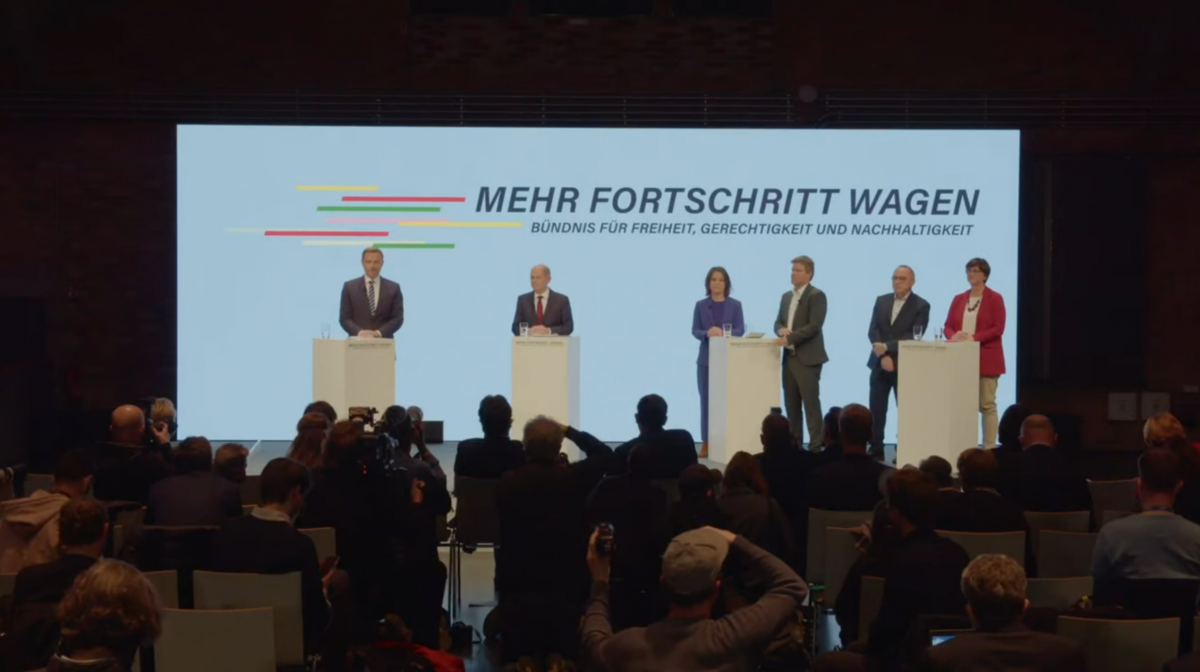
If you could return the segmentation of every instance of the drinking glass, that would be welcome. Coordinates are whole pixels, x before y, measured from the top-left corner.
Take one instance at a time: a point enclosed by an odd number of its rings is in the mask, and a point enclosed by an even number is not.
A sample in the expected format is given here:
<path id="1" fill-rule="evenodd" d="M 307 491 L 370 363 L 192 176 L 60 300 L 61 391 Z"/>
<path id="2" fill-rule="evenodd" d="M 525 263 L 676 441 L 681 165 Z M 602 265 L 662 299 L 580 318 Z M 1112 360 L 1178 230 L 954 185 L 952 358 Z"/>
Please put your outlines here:
<path id="1" fill-rule="evenodd" d="M 921 341 L 924 334 L 924 327 L 921 325 L 914 325 L 913 330 L 914 340 Z"/>
<path id="2" fill-rule="evenodd" d="M 529 323 L 519 323 L 519 330 L 520 336 L 525 337 L 529 337 Z"/>
<path id="3" fill-rule="evenodd" d="M 722 325 L 723 337 L 726 338 L 730 338 L 732 335 L 732 324 L 727 323 Z"/>
<path id="4" fill-rule="evenodd" d="M 329 339 L 331 336 L 331 327 L 330 323 L 322 323 L 320 327 L 321 331 L 320 331 L 322 339 Z"/>

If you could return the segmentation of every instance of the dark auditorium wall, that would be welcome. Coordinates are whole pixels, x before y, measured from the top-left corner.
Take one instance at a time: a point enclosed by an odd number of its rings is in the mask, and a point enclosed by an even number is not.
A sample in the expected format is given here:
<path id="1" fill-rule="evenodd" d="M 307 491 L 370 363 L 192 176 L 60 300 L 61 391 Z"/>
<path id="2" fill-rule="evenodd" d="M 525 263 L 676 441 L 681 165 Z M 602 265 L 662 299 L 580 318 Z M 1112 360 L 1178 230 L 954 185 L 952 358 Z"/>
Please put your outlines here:
<path id="1" fill-rule="evenodd" d="M 793 94 L 802 83 L 826 89 L 1014 92 L 1123 95 L 1192 93 L 1200 86 L 1200 41 L 1188 32 L 1200 23 L 1200 3 L 1165 3 L 1148 9 L 1130 1 L 1005 0 L 965 3 L 949 0 L 927 2 L 779 0 L 772 18 L 674 18 L 668 0 L 658 0 L 654 16 L 575 19 L 527 16 L 520 0 L 509 17 L 408 16 L 407 2 L 295 0 L 285 7 L 227 0 L 122 1 L 10 0 L 0 36 L 0 91 L 339 91 L 359 87 L 382 88 L 398 93 L 656 93 Z M 0 298 L 33 298 L 45 307 L 43 369 L 53 370 L 46 407 L 102 409 L 140 395 L 174 390 L 174 134 L 170 123 L 24 119 L 0 113 Z M 1200 383 L 1200 357 L 1194 356 L 1200 294 L 1193 261 L 1200 239 L 1195 185 L 1200 183 L 1200 128 L 1101 127 L 1092 129 L 1036 129 L 1025 134 L 1026 165 L 1098 161 L 1116 162 L 1140 200 L 1133 222 L 1104 221 L 1102 227 L 1135 227 L 1133 258 L 1093 259 L 1096 293 L 1115 283 L 1132 284 L 1143 299 L 1141 352 L 1116 352 L 1094 345 L 1084 353 L 1100 371 L 1119 358 L 1121 375 L 1025 380 L 1020 396 L 1038 406 L 1083 415 L 1087 446 L 1117 448 L 1137 442 L 1138 427 L 1104 420 L 1106 392 L 1147 389 L 1180 393 L 1185 385 Z M 1126 315 L 1116 310 L 1079 325 L 1052 321 L 1054 344 L 1079 339 L 1105 343 L 1107 324 Z M 243 330 L 247 338 L 270 337 L 270 324 L 213 324 L 209 328 Z M 1022 236 L 1036 236 L 1042 222 L 1027 210 Z M 820 105 L 799 110 L 801 120 L 817 121 Z M 1080 250 L 1054 248 L 1055 259 L 1069 259 Z M 1144 279 L 1121 275 L 1128 268 L 1144 269 Z M 1027 185 L 1025 196 L 1039 197 L 1043 185 Z"/>

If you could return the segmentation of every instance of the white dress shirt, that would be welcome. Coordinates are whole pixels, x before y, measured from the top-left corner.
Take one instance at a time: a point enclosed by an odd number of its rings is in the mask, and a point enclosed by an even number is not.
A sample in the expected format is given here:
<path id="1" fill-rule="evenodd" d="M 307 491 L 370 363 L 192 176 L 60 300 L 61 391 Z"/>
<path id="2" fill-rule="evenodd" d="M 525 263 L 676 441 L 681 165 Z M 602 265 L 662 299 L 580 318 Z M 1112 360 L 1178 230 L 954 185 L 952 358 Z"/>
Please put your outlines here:
<path id="1" fill-rule="evenodd" d="M 909 295 L 902 298 L 897 295 L 894 298 L 891 317 L 891 323 L 894 323 L 902 309 Z"/>
<path id="2" fill-rule="evenodd" d="M 788 322 L 785 326 L 790 330 L 792 326 L 798 306 L 808 286 L 807 284 L 799 288 L 793 289 L 793 298 L 790 305 L 788 313 Z M 787 349 L 793 352 L 795 349 L 793 345 L 788 345 Z"/>
<path id="3" fill-rule="evenodd" d="M 372 279 L 364 275 L 364 291 L 367 292 L 367 296 L 370 297 L 370 291 L 368 288 L 369 285 L 374 285 L 374 290 L 375 302 L 377 310 L 381 302 L 381 277 L 377 276 L 376 278 Z M 376 311 L 372 310 L 372 315 L 374 315 Z M 368 306 L 370 309 L 370 303 L 368 299 Z"/>
<path id="4" fill-rule="evenodd" d="M 964 309 L 964 313 L 962 323 L 962 331 L 974 335 L 977 327 L 977 319 L 981 308 L 982 296 L 977 299 L 968 296 Z M 974 305 L 975 309 L 971 310 Z"/>

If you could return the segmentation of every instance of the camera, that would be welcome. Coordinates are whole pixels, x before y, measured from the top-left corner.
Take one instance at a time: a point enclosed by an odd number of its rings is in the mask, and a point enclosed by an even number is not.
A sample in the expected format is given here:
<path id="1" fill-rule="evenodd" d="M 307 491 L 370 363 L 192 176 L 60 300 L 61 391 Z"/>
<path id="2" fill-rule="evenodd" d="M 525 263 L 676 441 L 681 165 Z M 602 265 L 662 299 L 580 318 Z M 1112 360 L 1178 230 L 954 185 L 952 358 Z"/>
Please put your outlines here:
<path id="1" fill-rule="evenodd" d="M 596 551 L 599 556 L 606 557 L 611 557 L 614 547 L 614 528 L 612 524 L 608 522 L 602 522 L 597 527 Z"/>
<path id="2" fill-rule="evenodd" d="M 386 471 L 390 472 L 403 470 L 397 464 L 396 458 L 399 452 L 407 453 L 411 444 L 412 430 L 412 419 L 402 406 L 392 406 L 385 410 L 381 418 L 376 420 L 377 409 L 370 407 L 351 407 L 348 414 L 349 420 L 362 423 L 364 433 L 362 439 L 363 459 L 374 461 Z"/>

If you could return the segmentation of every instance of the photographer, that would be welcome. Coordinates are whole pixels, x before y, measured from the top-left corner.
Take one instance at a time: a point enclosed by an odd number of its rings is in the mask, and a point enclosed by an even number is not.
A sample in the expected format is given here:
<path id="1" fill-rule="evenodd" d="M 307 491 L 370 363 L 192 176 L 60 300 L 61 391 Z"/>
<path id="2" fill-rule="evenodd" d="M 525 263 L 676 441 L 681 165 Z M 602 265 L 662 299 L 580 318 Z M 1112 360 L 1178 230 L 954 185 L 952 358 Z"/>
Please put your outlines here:
<path id="1" fill-rule="evenodd" d="M 438 459 L 429 451 L 424 438 L 424 429 L 419 409 L 412 407 L 408 410 L 400 406 L 391 406 L 386 410 L 378 427 L 382 429 L 392 446 L 390 453 L 390 467 L 402 470 L 407 477 L 403 484 L 403 488 L 409 488 L 413 479 L 424 482 L 424 495 L 423 506 L 434 515 L 443 515 L 449 512 L 451 505 L 446 483 L 447 479 Z M 415 446 L 417 455 L 411 454 Z"/>
<path id="2" fill-rule="evenodd" d="M 96 446 L 93 454 L 97 467 L 94 485 L 94 498 L 104 501 L 131 501 L 146 504 L 151 486 L 173 473 L 170 463 L 170 427 L 164 422 L 148 425 L 144 410 L 135 405 L 123 405 L 113 411 L 109 440 Z"/>

